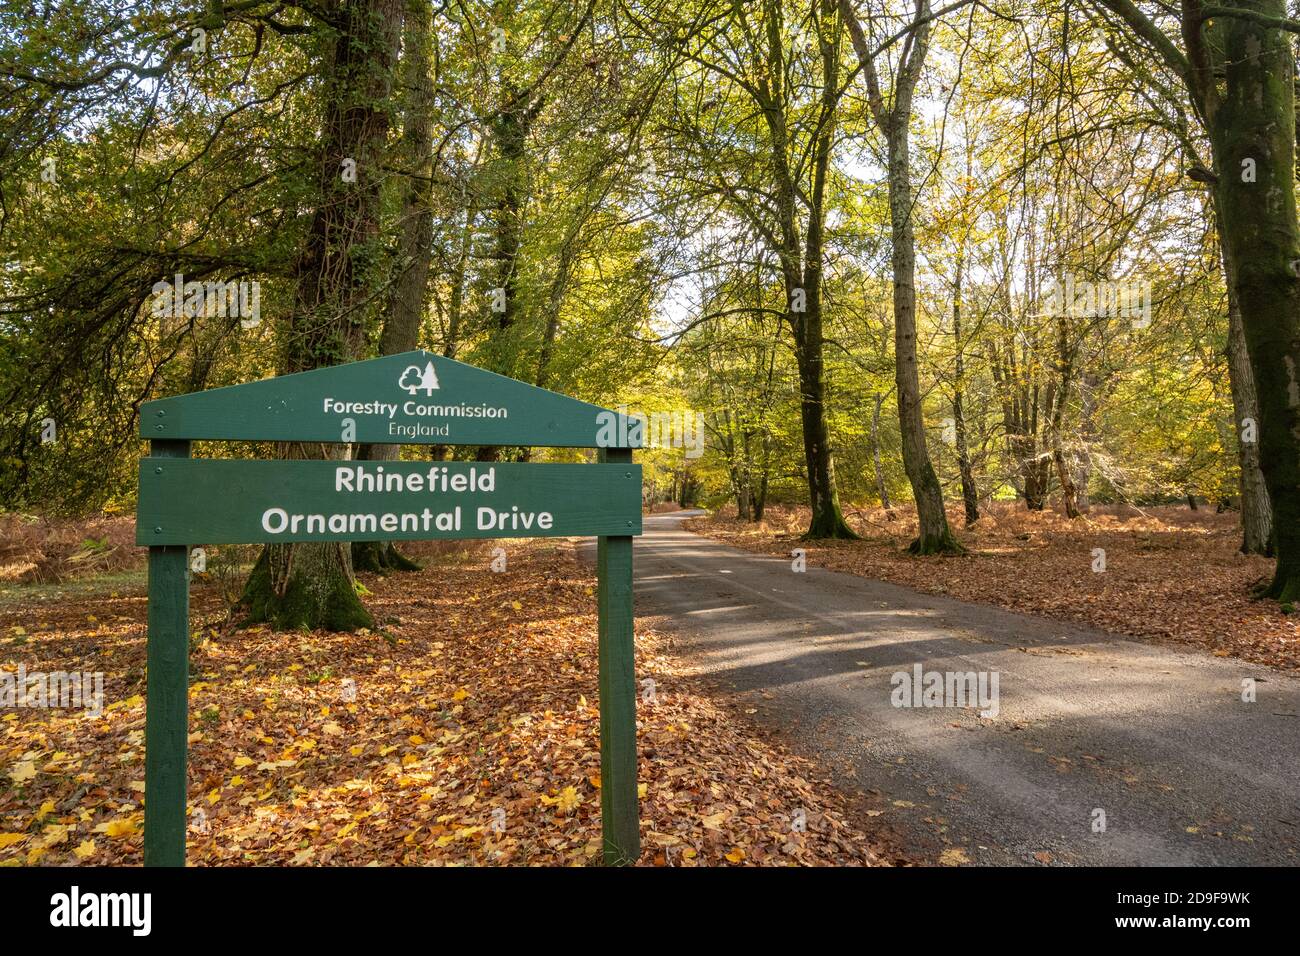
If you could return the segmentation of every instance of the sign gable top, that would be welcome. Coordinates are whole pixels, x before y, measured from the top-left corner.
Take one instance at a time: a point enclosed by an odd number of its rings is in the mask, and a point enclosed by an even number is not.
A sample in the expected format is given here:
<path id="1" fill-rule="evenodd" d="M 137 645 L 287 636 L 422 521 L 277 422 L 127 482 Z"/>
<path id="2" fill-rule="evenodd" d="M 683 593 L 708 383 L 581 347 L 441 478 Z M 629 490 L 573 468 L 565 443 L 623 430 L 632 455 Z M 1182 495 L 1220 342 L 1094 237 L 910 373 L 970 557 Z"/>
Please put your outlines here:
<path id="1" fill-rule="evenodd" d="M 257 440 L 385 443 L 389 444 L 508 445 L 551 447 L 641 447 L 641 431 L 625 412 L 617 412 L 423 350 L 418 350 L 148 401 L 141 406 L 140 435 L 144 439 Z"/>

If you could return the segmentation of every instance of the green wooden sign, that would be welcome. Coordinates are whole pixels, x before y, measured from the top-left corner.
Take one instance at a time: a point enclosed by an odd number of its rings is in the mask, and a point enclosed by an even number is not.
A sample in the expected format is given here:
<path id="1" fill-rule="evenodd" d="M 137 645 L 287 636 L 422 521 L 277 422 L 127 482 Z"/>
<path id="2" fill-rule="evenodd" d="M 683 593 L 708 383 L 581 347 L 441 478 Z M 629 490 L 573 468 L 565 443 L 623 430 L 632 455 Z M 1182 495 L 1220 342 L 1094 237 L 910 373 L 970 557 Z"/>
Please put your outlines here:
<path id="1" fill-rule="evenodd" d="M 574 464 L 493 464 L 454 462 L 271 461 L 182 459 L 163 463 L 146 459 L 140 464 L 137 543 L 142 545 L 392 540 L 619 535 L 641 534 L 641 469 L 640 465 Z"/>
<path id="2" fill-rule="evenodd" d="M 141 406 L 140 437 L 151 439 L 269 440 L 395 444 L 496 445 L 563 447 L 639 447 L 639 428 L 618 413 L 424 351 L 412 352 L 152 401 Z"/>
<path id="3" fill-rule="evenodd" d="M 638 428 L 623 415 L 425 352 L 413 352 L 149 402 L 141 408 L 141 435 L 151 439 L 151 452 L 140 464 L 136 541 L 149 547 L 149 583 L 146 730 L 145 866 L 184 866 L 187 822 L 189 547 L 205 544 L 597 535 L 603 858 L 612 865 L 634 862 L 640 853 L 636 758 L 632 541 L 641 531 L 641 468 L 632 463 L 632 447 L 640 445 Z M 190 459 L 191 439 L 330 443 L 509 445 L 600 448 L 600 464 L 556 464 Z"/>

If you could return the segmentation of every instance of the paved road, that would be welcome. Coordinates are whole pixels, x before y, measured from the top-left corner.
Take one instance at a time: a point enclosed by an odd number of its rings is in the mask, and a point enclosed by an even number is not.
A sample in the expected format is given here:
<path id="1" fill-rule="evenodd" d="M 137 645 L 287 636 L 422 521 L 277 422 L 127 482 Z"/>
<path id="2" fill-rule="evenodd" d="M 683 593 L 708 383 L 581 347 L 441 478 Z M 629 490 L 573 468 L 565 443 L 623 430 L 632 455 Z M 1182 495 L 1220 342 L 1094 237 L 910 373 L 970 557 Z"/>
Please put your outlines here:
<path id="1" fill-rule="evenodd" d="M 1031 863 L 1147 865 L 1300 864 L 1300 681 L 1266 667 L 1133 642 L 1055 622 L 915 592 L 902 587 L 815 568 L 796 574 L 787 560 L 749 554 L 682 530 L 678 514 L 649 517 L 635 552 L 638 613 L 662 613 L 672 619 L 679 650 L 786 743 L 823 764 L 859 803 L 867 826 L 892 830 L 929 860 L 956 846 L 975 864 Z M 982 719 L 975 708 L 892 706 L 893 676 L 920 664 L 925 672 L 998 672 L 997 716 Z M 1244 678 L 1255 680 L 1256 702 L 1242 702 Z M 1094 830 L 1103 810 L 1105 832 Z"/>

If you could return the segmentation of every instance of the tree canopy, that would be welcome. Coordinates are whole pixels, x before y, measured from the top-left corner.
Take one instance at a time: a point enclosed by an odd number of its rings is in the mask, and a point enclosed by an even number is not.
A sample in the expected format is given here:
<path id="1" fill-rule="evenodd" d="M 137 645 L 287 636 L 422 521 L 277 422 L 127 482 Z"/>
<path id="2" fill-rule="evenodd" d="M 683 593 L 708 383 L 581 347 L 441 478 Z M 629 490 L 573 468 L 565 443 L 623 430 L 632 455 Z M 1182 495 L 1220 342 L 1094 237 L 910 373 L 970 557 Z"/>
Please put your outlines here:
<path id="1" fill-rule="evenodd" d="M 623 406 L 662 426 L 645 454 L 647 499 L 730 507 L 756 521 L 769 501 L 811 504 L 810 536 L 852 536 L 842 512 L 858 504 L 916 502 L 918 551 L 961 550 L 945 502 L 961 502 L 969 524 L 995 499 L 1085 516 L 1092 503 L 1191 501 L 1243 512 L 1243 549 L 1279 557 L 1272 595 L 1290 601 L 1300 592 L 1300 275 L 1295 210 L 1294 22 L 1280 0 L 1232 2 L 824 0 L 637 0 L 437 2 L 414 0 L 210 0 L 179 3 L 7 0 L 0 20 L 0 508 L 21 512 L 128 511 L 133 504 L 138 412 L 144 400 L 421 347 L 598 404 Z M 433 455 L 574 460 L 581 452 L 434 448 Z M 318 454 L 371 458 L 426 450 L 339 447 Z M 306 452 L 249 445 L 232 453 L 289 456 Z"/>

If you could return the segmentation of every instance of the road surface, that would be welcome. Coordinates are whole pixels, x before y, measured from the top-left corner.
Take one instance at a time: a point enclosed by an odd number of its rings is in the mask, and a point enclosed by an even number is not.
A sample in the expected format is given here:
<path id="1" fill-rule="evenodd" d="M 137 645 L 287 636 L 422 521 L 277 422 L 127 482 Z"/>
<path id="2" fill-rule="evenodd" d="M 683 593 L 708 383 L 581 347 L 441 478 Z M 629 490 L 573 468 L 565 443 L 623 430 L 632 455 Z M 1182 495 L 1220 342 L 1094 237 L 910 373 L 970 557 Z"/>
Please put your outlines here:
<path id="1" fill-rule="evenodd" d="M 666 616 L 680 652 L 781 741 L 823 765 L 860 808 L 863 828 L 891 833 L 922 859 L 994 864 L 1154 865 L 1297 864 L 1300 841 L 1300 681 L 1263 666 L 1135 642 L 1053 621 L 919 593 L 894 585 L 812 567 L 796 574 L 790 560 L 746 553 L 683 530 L 683 513 L 648 517 L 635 549 L 637 613 Z M 923 672 L 998 674 L 997 716 L 981 717 L 976 706 L 903 707 L 894 674 L 912 675 L 918 663 Z M 1242 701 L 1244 679 L 1254 679 L 1256 701 Z"/>

